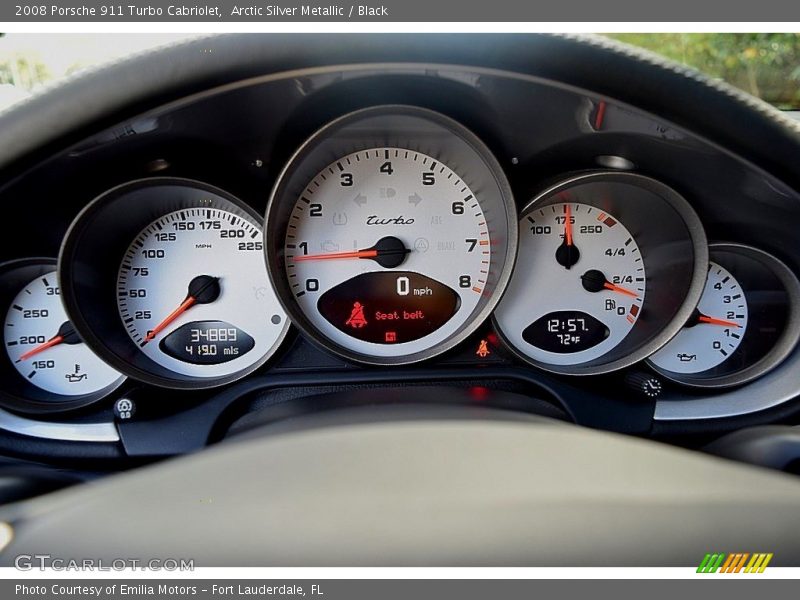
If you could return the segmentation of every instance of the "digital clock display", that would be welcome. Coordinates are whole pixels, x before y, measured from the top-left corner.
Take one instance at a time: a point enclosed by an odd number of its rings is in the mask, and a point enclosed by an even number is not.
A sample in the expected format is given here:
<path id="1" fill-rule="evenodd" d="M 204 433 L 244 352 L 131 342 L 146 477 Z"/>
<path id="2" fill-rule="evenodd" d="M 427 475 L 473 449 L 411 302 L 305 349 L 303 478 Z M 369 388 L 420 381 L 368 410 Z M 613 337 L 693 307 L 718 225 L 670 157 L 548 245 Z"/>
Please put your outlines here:
<path id="1" fill-rule="evenodd" d="M 177 329 L 161 341 L 160 346 L 165 353 L 172 357 L 185 362 L 198 365 L 211 365 L 224 363 L 239 358 L 251 350 L 255 344 L 254 339 L 244 331 L 229 323 L 222 321 L 195 321 L 186 324 Z"/>
<path id="2" fill-rule="evenodd" d="M 605 340 L 609 335 L 609 328 L 596 318 L 591 315 L 581 311 L 568 310 L 552 312 L 542 316 L 524 330 L 522 336 L 526 342 L 545 351 L 562 354 L 578 352 L 591 348 Z"/>

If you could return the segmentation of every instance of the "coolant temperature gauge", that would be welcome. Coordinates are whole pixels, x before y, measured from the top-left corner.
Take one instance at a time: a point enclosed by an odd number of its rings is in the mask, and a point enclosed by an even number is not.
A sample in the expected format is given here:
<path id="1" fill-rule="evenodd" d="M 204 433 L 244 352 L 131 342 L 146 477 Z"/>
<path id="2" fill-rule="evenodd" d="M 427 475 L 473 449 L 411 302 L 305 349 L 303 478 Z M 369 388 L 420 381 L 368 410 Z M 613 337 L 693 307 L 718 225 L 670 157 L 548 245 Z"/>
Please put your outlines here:
<path id="1" fill-rule="evenodd" d="M 70 323 L 62 306 L 55 270 L 33 280 L 18 293 L 8 310 L 4 326 L 4 338 L 8 355 L 19 374 L 37 387 L 52 393 L 67 396 L 74 396 L 95 393 L 116 382 L 122 376 L 98 358 L 83 342 Z"/>
<path id="2" fill-rule="evenodd" d="M 748 306 L 744 293 L 738 281 L 728 270 L 711 261 L 706 285 L 697 309 L 680 333 L 649 359 L 657 367 L 671 372 L 688 374 L 703 372 L 718 366 L 730 357 L 738 348 L 745 334 L 748 322 Z"/>

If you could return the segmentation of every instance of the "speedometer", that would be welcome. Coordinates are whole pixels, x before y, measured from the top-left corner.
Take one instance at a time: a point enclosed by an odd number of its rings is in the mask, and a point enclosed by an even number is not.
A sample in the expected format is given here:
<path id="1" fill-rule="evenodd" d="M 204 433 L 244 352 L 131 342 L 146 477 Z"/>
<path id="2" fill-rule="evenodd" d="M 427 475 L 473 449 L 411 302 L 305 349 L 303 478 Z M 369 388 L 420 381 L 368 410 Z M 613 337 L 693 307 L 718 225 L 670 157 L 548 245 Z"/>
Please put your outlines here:
<path id="1" fill-rule="evenodd" d="M 261 231 L 256 223 L 221 208 L 196 207 L 174 211 L 152 222 L 134 239 L 123 257 L 117 279 L 117 291 L 119 314 L 127 332 L 144 354 L 159 364 L 183 375 L 207 377 L 226 376 L 259 359 L 274 341 L 272 333 L 281 331 L 283 317 L 276 313 L 269 315 L 263 299 L 252 291 L 252 285 L 265 277 L 261 255 Z M 249 244 L 254 250 L 246 251 Z"/>
<path id="2" fill-rule="evenodd" d="M 505 285 L 514 255 L 515 225 L 513 202 L 503 172 L 486 147 L 463 127 L 437 113 L 408 107 L 381 107 L 347 115 L 314 135 L 294 157 L 276 185 L 268 211 L 267 254 L 273 281 L 287 312 L 314 339 L 339 354 L 365 363 L 394 364 L 416 361 L 438 354 L 464 338 L 487 316 Z"/>
<path id="3" fill-rule="evenodd" d="M 268 281 L 264 263 L 262 233 L 258 218 L 243 202 L 217 188 L 189 180 L 159 178 L 126 184 L 96 199 L 75 221 L 64 243 L 60 263 L 65 305 L 77 330 L 102 358 L 126 374 L 158 385 L 193 388 L 210 386 L 230 382 L 259 367 L 274 353 L 290 325 Z"/>

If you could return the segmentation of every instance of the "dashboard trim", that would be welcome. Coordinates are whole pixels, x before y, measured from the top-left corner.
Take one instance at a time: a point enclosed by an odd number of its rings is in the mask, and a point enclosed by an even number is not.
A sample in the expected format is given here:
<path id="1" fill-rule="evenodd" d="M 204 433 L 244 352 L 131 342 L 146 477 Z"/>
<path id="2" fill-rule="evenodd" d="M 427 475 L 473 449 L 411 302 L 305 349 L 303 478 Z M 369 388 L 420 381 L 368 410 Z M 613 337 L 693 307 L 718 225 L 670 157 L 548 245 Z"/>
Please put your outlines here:
<path id="1" fill-rule="evenodd" d="M 16 415 L 0 408 L 0 429 L 9 432 L 29 437 L 61 441 L 80 442 L 120 442 L 120 437 L 114 422 L 83 423 L 49 422 L 30 419 Z"/>

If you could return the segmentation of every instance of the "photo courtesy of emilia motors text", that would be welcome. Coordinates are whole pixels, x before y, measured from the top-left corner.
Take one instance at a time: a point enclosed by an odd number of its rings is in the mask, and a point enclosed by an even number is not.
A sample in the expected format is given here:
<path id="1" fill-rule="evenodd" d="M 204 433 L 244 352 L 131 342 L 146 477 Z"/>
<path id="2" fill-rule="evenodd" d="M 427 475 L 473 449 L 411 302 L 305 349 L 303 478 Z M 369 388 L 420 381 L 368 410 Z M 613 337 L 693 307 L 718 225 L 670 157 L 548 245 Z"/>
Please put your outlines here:
<path id="1" fill-rule="evenodd" d="M 633 1 L 391 0 L 317 4 L 296 1 L 18 0 L 0 5 L 0 596 L 4 600 L 409 600 L 613 596 L 617 598 L 792 598 L 800 570 L 800 7 L 784 0 Z"/>

